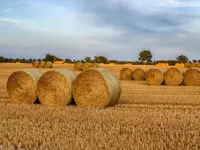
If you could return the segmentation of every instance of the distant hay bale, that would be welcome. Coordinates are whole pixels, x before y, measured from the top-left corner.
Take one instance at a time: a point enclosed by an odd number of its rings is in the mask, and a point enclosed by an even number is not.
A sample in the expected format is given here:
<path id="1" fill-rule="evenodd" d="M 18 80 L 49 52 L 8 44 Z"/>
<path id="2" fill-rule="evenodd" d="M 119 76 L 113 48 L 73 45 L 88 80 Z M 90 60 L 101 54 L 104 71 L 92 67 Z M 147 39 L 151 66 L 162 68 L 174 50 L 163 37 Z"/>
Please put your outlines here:
<path id="1" fill-rule="evenodd" d="M 84 71 L 89 69 L 92 68 L 92 63 L 84 63 L 82 69 Z"/>
<path id="2" fill-rule="evenodd" d="M 32 104 L 36 101 L 37 97 L 37 83 L 42 74 L 42 72 L 38 69 L 24 69 L 24 70 L 13 72 L 15 73 L 12 73 L 8 80 L 7 85 L 7 90 L 8 94 L 11 99 L 12 102 L 18 104 L 24 104 L 22 103 L 28 104 Z"/>
<path id="3" fill-rule="evenodd" d="M 164 77 L 164 82 L 167 84 L 165 85 L 174 86 L 178 86 L 183 83 L 183 75 L 180 69 L 174 67 L 169 69 L 165 72 Z"/>
<path id="4" fill-rule="evenodd" d="M 200 69 L 196 68 L 191 68 L 193 69 L 189 69 L 185 72 L 184 77 L 184 84 L 188 86 L 200 86 Z"/>
<path id="5" fill-rule="evenodd" d="M 184 64 L 184 67 L 187 68 L 191 68 L 191 66 L 192 68 L 191 63 L 188 62 Z"/>
<path id="6" fill-rule="evenodd" d="M 38 62 L 36 61 L 35 60 L 32 64 L 33 69 L 34 68 L 37 68 L 38 66 Z"/>
<path id="7" fill-rule="evenodd" d="M 176 63 L 175 66 L 178 67 L 184 67 L 186 65 L 183 63 Z"/>
<path id="8" fill-rule="evenodd" d="M 43 61 L 39 61 L 38 64 L 38 66 L 36 67 L 40 68 L 44 68 L 45 62 Z"/>
<path id="9" fill-rule="evenodd" d="M 83 63 L 77 62 L 79 63 L 75 63 L 74 66 L 74 71 L 82 71 L 83 65 Z"/>
<path id="10" fill-rule="evenodd" d="M 195 67 L 200 68 L 200 63 L 197 63 L 197 66 Z"/>
<path id="11" fill-rule="evenodd" d="M 45 106 L 64 106 L 70 104 L 72 101 L 72 86 L 74 81 L 76 77 L 76 74 L 73 72 L 69 70 L 63 69 L 55 69 L 57 70 L 52 70 L 48 71 L 42 75 L 38 82 L 38 97 L 41 104 Z"/>
<path id="12" fill-rule="evenodd" d="M 197 64 L 195 63 L 191 63 L 191 68 L 193 68 L 197 67 Z"/>
<path id="13" fill-rule="evenodd" d="M 145 73 L 144 69 L 140 68 L 138 68 L 134 70 L 133 73 L 133 80 L 138 81 L 145 80 Z"/>
<path id="14" fill-rule="evenodd" d="M 132 69 L 128 68 L 123 68 L 120 72 L 120 79 L 123 80 L 132 80 L 133 74 L 133 73 Z"/>
<path id="15" fill-rule="evenodd" d="M 97 63 L 92 63 L 90 67 L 91 68 L 100 68 L 100 65 Z"/>
<path id="16" fill-rule="evenodd" d="M 119 100 L 121 93 L 121 88 L 120 83 L 116 76 L 110 71 L 106 69 L 102 68 L 97 68 L 93 69 L 87 70 L 78 75 L 75 82 L 73 92 L 74 99 L 76 104 L 81 107 L 86 108 L 104 108 L 108 106 L 113 106 Z"/>
<path id="17" fill-rule="evenodd" d="M 147 74 L 146 77 L 147 86 L 148 85 L 162 85 L 164 80 L 164 75 L 162 70 L 157 68 L 152 68 L 154 69 L 150 69 Z"/>
<path id="18" fill-rule="evenodd" d="M 44 65 L 44 68 L 53 68 L 53 63 L 50 61 L 46 61 Z"/>

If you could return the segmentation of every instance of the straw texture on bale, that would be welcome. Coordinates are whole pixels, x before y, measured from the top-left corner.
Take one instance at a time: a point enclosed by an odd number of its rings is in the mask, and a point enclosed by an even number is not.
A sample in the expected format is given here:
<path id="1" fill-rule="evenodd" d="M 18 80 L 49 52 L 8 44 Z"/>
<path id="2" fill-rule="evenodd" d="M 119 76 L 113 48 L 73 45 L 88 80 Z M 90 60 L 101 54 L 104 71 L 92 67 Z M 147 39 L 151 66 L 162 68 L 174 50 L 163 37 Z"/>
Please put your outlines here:
<path id="1" fill-rule="evenodd" d="M 44 68 L 53 68 L 53 63 L 49 61 L 46 61 L 44 65 Z"/>
<path id="2" fill-rule="evenodd" d="M 89 69 L 92 68 L 92 63 L 84 63 L 82 69 L 84 71 Z"/>
<path id="3" fill-rule="evenodd" d="M 148 85 L 159 85 L 163 84 L 164 78 L 163 70 L 156 68 L 152 68 L 154 69 L 150 69 L 147 74 L 146 77 L 147 86 Z"/>
<path id="4" fill-rule="evenodd" d="M 76 77 L 76 74 L 73 72 L 69 70 L 63 69 L 54 69 L 56 70 L 52 70 L 48 71 L 42 75 L 38 82 L 38 97 L 41 104 L 47 106 L 64 106 L 70 104 L 72 101 L 72 89 L 73 83 Z"/>
<path id="5" fill-rule="evenodd" d="M 34 68 L 37 68 L 38 66 L 38 62 L 36 61 L 35 60 L 32 64 L 33 69 Z"/>
<path id="6" fill-rule="evenodd" d="M 38 68 L 44 68 L 45 62 L 44 61 L 40 61 L 39 63 L 38 61 Z"/>
<path id="7" fill-rule="evenodd" d="M 142 68 L 138 68 L 134 70 L 133 73 L 133 80 L 138 81 L 145 80 L 145 70 L 142 69 Z"/>
<path id="8" fill-rule="evenodd" d="M 75 63 L 74 66 L 74 71 L 82 71 L 83 65 L 84 64 L 77 62 L 79 63 Z"/>
<path id="9" fill-rule="evenodd" d="M 12 73 L 8 80 L 7 85 L 7 91 L 10 98 L 13 103 L 21 104 L 25 103 L 26 104 L 33 104 L 37 99 L 37 83 L 39 79 L 42 75 L 42 72 L 38 69 L 24 69 L 24 70 L 13 72 L 15 73 Z"/>
<path id="10" fill-rule="evenodd" d="M 200 69 L 198 68 L 191 68 L 193 69 L 189 69 L 185 72 L 184 77 L 184 84 L 188 86 L 200 86 Z"/>
<path id="11" fill-rule="evenodd" d="M 133 72 L 132 69 L 128 68 L 123 68 L 120 72 L 120 79 L 123 80 L 132 80 L 133 76 Z"/>
<path id="12" fill-rule="evenodd" d="M 104 108 L 108 106 L 112 106 L 116 103 L 117 103 L 120 97 L 121 91 L 121 86 L 119 81 L 116 76 L 113 73 L 106 69 L 102 68 L 97 68 L 93 69 L 87 70 L 78 75 L 75 82 L 73 92 L 74 99 L 76 104 L 81 107 L 84 108 Z"/>
<path id="13" fill-rule="evenodd" d="M 183 75 L 181 70 L 177 68 L 174 67 L 169 69 L 165 72 L 164 77 L 164 81 L 166 85 L 171 86 L 178 86 L 183 83 Z"/>

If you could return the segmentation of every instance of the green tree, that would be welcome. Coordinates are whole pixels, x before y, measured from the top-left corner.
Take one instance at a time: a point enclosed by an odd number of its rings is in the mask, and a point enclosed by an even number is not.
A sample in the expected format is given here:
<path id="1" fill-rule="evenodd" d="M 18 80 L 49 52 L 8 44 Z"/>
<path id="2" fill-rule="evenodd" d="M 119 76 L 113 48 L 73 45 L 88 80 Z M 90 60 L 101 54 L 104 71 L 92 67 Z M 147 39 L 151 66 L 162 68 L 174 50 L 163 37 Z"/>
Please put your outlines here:
<path id="1" fill-rule="evenodd" d="M 46 54 L 45 58 L 42 60 L 47 61 L 51 61 L 52 63 L 58 58 L 55 56 L 50 54 Z"/>
<path id="2" fill-rule="evenodd" d="M 0 62 L 4 62 L 5 61 L 4 57 L 0 56 Z"/>
<path id="3" fill-rule="evenodd" d="M 73 61 L 67 58 L 66 60 L 65 58 L 65 63 L 71 63 Z"/>
<path id="4" fill-rule="evenodd" d="M 189 60 L 187 56 L 183 55 L 181 55 L 177 57 L 177 61 L 181 63 L 185 63 L 189 61 L 187 60 Z"/>
<path id="5" fill-rule="evenodd" d="M 148 63 L 152 62 L 152 57 L 153 57 L 150 50 L 144 50 L 139 53 L 139 58 L 138 58 L 140 62 L 144 63 Z"/>
<path id="6" fill-rule="evenodd" d="M 90 63 L 91 62 L 91 58 L 89 57 L 85 57 L 84 61 Z"/>
<path id="7" fill-rule="evenodd" d="M 97 63 L 107 63 L 108 61 L 108 59 L 106 57 L 102 56 L 95 56 L 94 58 L 94 62 Z"/>

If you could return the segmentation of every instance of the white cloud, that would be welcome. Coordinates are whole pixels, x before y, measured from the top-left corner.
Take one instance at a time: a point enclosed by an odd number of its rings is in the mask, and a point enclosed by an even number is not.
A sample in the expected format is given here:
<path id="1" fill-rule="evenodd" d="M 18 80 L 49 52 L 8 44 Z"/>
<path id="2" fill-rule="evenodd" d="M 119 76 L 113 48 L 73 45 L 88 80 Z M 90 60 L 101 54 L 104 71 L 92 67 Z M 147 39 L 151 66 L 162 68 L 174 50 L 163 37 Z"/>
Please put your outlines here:
<path id="1" fill-rule="evenodd" d="M 6 22 L 16 24 L 20 23 L 20 21 L 18 20 L 6 18 L 0 18 L 0 22 Z"/>

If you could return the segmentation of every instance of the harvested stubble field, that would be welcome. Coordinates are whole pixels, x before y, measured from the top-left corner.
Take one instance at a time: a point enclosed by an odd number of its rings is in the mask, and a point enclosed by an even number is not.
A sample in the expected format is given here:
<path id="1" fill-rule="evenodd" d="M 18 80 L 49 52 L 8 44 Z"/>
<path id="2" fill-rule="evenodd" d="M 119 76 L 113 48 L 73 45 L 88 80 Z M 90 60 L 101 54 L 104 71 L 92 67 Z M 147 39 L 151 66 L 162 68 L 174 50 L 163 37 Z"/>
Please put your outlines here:
<path id="1" fill-rule="evenodd" d="M 64 107 L 50 108 L 39 105 L 19 105 L 11 104 L 6 91 L 6 83 L 9 76 L 13 71 L 24 68 L 30 68 L 32 64 L 0 64 L 0 139 L 0 149 L 74 149 L 146 149 L 200 149 L 200 91 L 200 87 L 184 86 L 175 87 L 163 86 L 147 86 L 144 81 L 121 81 L 122 87 L 122 94 L 119 103 L 113 107 L 109 107 L 105 109 L 82 109 L 72 105 Z M 109 69 L 117 74 L 124 66 L 105 66 L 101 66 Z M 55 65 L 54 68 L 66 68 L 73 69 L 73 65 L 68 65 Z M 137 66 L 127 66 L 133 68 Z"/>

